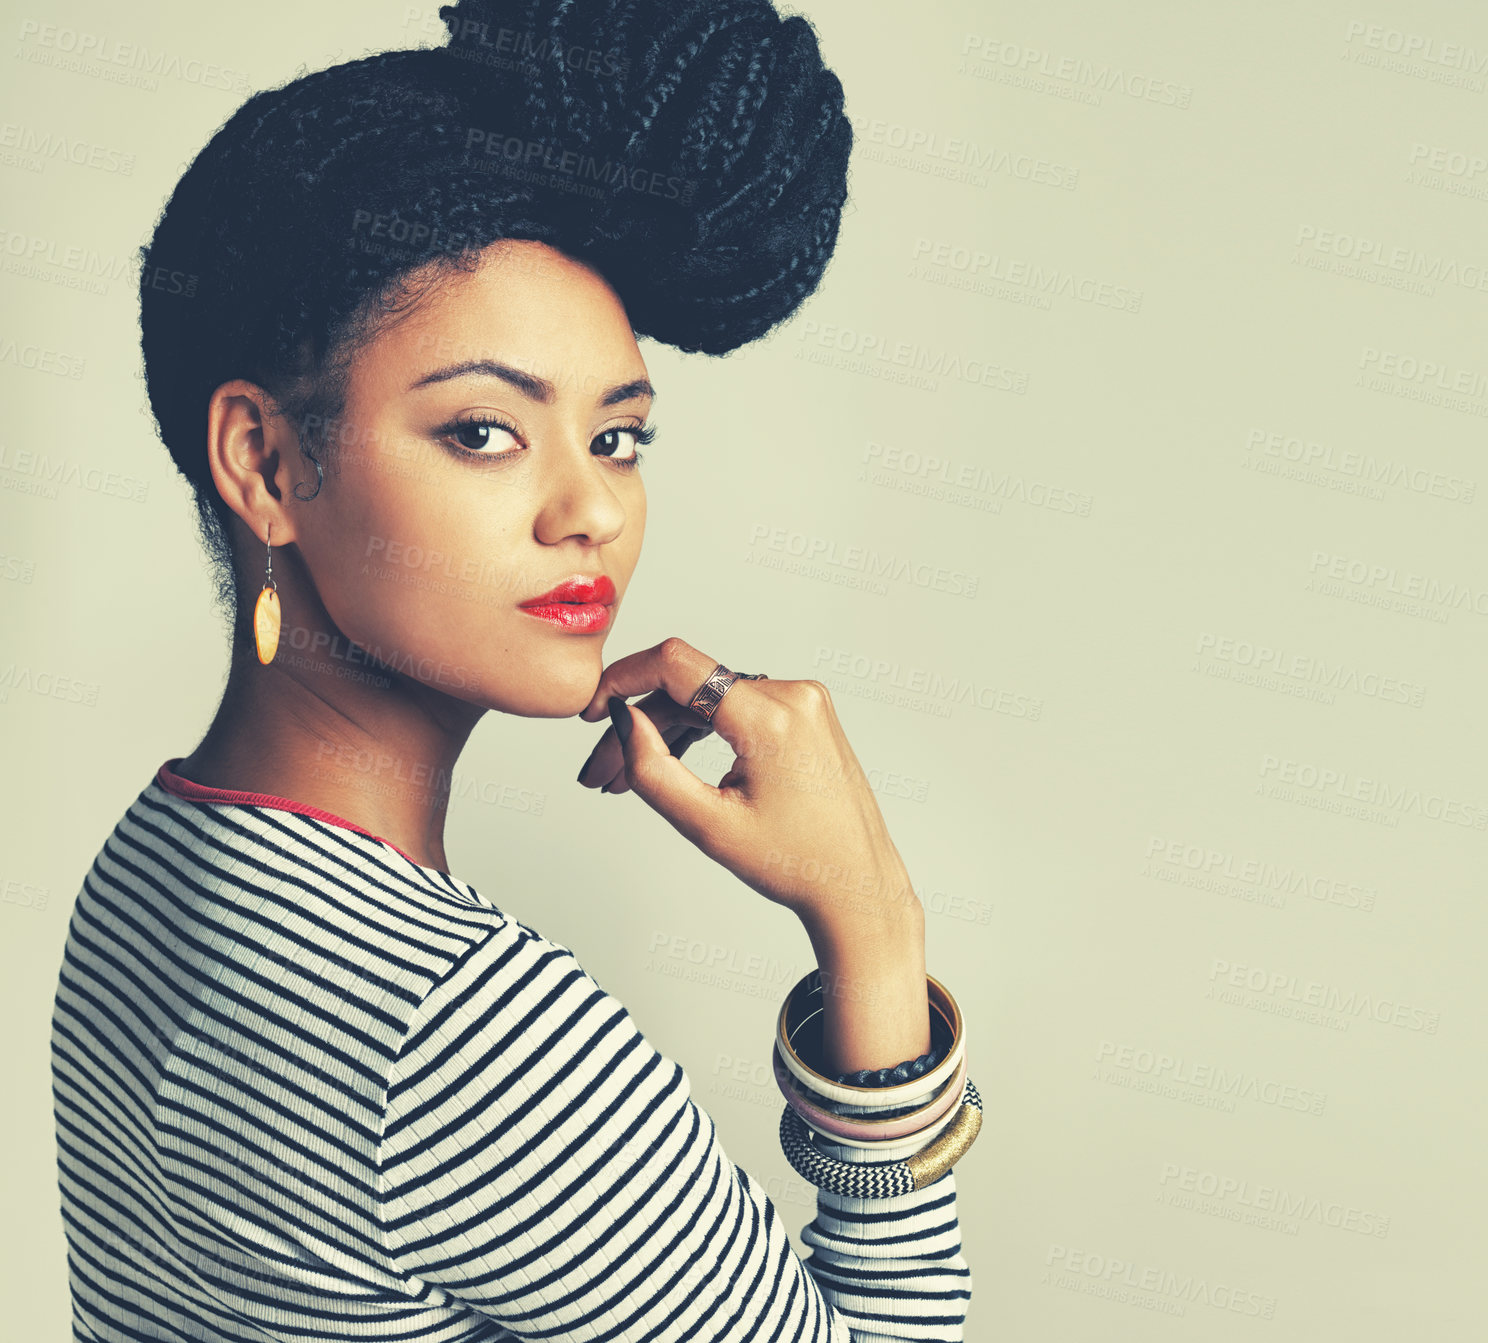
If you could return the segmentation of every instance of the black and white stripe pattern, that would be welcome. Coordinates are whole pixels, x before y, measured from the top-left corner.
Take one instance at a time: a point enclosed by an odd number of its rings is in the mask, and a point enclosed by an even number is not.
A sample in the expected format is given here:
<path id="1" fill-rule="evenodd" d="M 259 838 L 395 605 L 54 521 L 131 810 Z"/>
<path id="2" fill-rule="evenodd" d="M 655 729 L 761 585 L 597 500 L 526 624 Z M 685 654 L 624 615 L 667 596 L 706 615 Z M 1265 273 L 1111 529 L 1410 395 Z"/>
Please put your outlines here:
<path id="1" fill-rule="evenodd" d="M 415 864 L 380 840 L 293 810 L 182 799 L 151 779 L 108 838 L 83 883 L 69 928 L 53 1013 L 53 1083 L 61 1194 L 77 1340 L 399 1340 L 409 1343 L 516 1339 L 640 1343 L 882 1343 L 886 1340 L 961 1340 L 972 1281 L 959 1240 L 953 1173 L 909 1196 L 867 1201 L 821 1192 L 798 1258 L 765 1191 L 728 1157 L 681 1067 L 658 1052 L 570 951 L 503 913 L 465 882 Z"/>

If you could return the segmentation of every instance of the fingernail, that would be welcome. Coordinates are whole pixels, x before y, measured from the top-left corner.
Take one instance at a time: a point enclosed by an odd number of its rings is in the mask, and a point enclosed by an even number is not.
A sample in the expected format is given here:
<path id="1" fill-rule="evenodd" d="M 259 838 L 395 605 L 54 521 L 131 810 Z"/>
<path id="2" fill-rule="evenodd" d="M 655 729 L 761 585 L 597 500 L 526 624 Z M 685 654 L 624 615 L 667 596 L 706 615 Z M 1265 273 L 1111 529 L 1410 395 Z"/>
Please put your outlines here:
<path id="1" fill-rule="evenodd" d="M 624 699 L 618 696 L 610 696 L 608 702 L 610 715 L 623 749 L 628 743 L 632 727 L 627 704 Z"/>

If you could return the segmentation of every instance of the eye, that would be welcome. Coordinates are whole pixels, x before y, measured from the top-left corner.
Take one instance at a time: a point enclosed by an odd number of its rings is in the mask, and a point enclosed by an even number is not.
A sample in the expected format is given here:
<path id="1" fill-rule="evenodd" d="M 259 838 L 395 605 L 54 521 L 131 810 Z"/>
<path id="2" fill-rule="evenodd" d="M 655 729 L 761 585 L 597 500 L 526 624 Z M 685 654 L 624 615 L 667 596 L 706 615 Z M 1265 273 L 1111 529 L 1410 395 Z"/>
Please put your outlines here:
<path id="1" fill-rule="evenodd" d="M 487 415 L 468 415 L 451 421 L 434 431 L 434 437 L 450 445 L 458 452 L 463 452 L 469 457 L 506 457 L 506 452 L 494 451 L 504 446 L 492 431 L 499 431 L 522 446 L 522 441 L 516 434 L 516 426 Z"/>
<path id="2" fill-rule="evenodd" d="M 501 420 L 476 416 L 455 420 L 439 431 L 439 437 L 455 439 L 455 445 L 464 451 L 481 455 L 500 455 L 488 449 L 501 447 L 499 440 L 492 439 L 492 431 L 498 430 L 512 439 L 516 439 L 516 431 L 514 427 Z"/>
<path id="3" fill-rule="evenodd" d="M 591 442 L 591 451 L 595 450 L 595 445 L 600 445 L 599 455 L 605 456 L 627 467 L 637 467 L 644 458 L 637 445 L 651 443 L 656 435 L 656 429 L 647 425 L 633 426 L 620 426 L 602 432 Z M 626 438 L 631 439 L 629 452 L 622 452 Z"/>

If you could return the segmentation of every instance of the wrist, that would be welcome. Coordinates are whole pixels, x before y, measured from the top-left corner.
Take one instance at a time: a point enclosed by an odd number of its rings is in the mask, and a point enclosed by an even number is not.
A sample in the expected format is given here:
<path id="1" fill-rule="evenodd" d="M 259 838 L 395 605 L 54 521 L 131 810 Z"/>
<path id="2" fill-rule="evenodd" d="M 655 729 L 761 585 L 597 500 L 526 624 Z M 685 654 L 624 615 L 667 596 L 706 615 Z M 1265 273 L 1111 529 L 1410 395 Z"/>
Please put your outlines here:
<path id="1" fill-rule="evenodd" d="M 931 1044 L 922 910 L 901 912 L 870 925 L 859 920 L 846 924 L 820 924 L 807 930 L 816 954 L 821 990 L 823 1064 L 829 1074 L 890 1067 L 928 1052 Z"/>
<path id="2" fill-rule="evenodd" d="M 922 904 L 912 893 L 909 899 L 898 898 L 882 901 L 867 909 L 857 903 L 849 907 L 834 904 L 822 909 L 801 912 L 799 917 L 814 951 L 817 964 L 825 971 L 880 968 L 884 969 L 918 959 L 923 973 L 925 938 L 925 919 Z"/>
<path id="3" fill-rule="evenodd" d="M 821 978 L 824 999 L 828 1004 L 889 1007 L 924 996 L 927 968 L 923 926 L 909 922 L 875 926 L 819 930 L 809 936 Z"/>

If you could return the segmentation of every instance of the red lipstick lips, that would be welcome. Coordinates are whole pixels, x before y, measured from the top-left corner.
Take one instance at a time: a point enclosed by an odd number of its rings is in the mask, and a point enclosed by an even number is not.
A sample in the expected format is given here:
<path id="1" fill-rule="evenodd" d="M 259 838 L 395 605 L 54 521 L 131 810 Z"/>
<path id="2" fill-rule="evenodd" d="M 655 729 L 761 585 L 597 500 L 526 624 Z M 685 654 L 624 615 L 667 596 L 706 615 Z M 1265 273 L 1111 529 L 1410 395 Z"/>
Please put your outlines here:
<path id="1" fill-rule="evenodd" d="M 604 629 L 611 619 L 611 607 L 615 599 L 615 587 L 609 576 L 601 574 L 593 578 L 578 575 L 564 581 L 546 593 L 519 604 L 520 609 L 567 630 L 578 632 L 591 632 Z"/>

